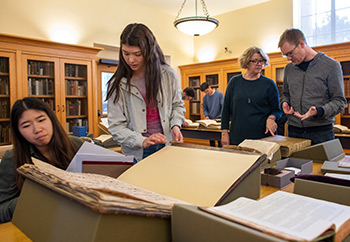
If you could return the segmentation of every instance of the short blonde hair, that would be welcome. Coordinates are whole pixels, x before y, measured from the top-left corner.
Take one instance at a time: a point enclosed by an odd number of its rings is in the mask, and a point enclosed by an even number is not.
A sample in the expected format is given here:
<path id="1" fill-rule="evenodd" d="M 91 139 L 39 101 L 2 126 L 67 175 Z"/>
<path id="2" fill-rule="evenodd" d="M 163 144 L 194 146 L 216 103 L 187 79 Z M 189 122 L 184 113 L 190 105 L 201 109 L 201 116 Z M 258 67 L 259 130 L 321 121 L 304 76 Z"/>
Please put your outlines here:
<path id="1" fill-rule="evenodd" d="M 249 48 L 239 57 L 239 59 L 238 60 L 241 68 L 246 69 L 247 69 L 252 56 L 256 53 L 260 55 L 263 59 L 264 60 L 263 67 L 268 66 L 269 64 L 269 58 L 267 54 L 265 54 L 261 48 L 254 46 Z"/>

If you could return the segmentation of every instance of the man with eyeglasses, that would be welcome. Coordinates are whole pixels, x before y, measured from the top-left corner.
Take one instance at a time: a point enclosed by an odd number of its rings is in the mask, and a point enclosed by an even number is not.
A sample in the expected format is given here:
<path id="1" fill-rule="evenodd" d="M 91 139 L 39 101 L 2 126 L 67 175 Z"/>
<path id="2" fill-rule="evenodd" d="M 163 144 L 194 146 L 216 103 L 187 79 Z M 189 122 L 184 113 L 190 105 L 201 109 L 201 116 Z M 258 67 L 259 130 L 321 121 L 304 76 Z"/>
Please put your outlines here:
<path id="1" fill-rule="evenodd" d="M 334 139 L 333 124 L 335 115 L 341 112 L 345 107 L 346 101 L 344 91 L 343 75 L 339 62 L 327 56 L 322 52 L 317 52 L 307 45 L 303 32 L 298 29 L 287 29 L 280 37 L 278 45 L 284 57 L 292 63 L 287 64 L 284 71 L 283 96 L 281 102 L 283 111 L 288 117 L 288 135 L 292 137 L 310 139 L 313 144 L 321 143 L 329 140 Z"/>

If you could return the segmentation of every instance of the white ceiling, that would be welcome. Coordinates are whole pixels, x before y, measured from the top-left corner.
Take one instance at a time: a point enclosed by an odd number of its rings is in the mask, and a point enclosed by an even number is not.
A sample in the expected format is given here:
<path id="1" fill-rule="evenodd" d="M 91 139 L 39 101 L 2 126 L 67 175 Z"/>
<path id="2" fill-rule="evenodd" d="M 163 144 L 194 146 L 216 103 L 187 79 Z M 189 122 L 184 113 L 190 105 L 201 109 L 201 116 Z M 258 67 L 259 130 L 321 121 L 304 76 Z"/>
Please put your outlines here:
<path id="1" fill-rule="evenodd" d="M 210 16 L 216 16 L 225 13 L 233 11 L 254 5 L 265 2 L 269 1 L 271 0 L 204 0 L 205 3 Z M 157 8 L 160 10 L 172 15 L 176 17 L 179 11 L 184 0 L 131 0 L 140 4 L 146 5 L 153 8 Z M 179 18 L 191 16 L 195 16 L 195 4 L 196 0 L 186 0 L 184 7 L 179 17 Z M 197 0 L 197 15 L 202 16 L 204 15 L 202 9 L 201 0 Z"/>

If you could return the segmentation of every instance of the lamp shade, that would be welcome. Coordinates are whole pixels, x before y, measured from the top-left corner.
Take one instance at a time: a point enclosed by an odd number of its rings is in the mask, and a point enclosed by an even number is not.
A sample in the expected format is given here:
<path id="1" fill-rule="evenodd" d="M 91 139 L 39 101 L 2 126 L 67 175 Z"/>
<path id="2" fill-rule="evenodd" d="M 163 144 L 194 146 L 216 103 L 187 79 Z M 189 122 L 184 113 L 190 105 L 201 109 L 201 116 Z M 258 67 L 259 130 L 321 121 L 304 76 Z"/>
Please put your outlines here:
<path id="1" fill-rule="evenodd" d="M 210 32 L 215 29 L 218 25 L 218 20 L 217 20 L 213 18 L 201 16 L 196 16 L 192 17 L 187 17 L 179 19 L 178 19 L 174 22 L 174 26 L 181 31 L 186 34 L 193 36 L 197 36 L 204 35 Z"/>

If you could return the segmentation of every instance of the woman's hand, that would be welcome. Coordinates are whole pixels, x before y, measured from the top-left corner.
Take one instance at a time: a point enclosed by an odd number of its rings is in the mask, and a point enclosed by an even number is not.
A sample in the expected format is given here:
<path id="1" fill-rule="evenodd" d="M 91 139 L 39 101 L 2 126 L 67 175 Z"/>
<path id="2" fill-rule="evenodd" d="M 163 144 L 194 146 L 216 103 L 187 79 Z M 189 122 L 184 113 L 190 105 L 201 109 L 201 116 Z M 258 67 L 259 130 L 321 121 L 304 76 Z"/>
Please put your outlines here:
<path id="1" fill-rule="evenodd" d="M 267 118 L 266 123 L 266 129 L 265 133 L 266 135 L 269 131 L 273 137 L 277 129 L 277 125 L 275 121 L 276 117 L 272 115 L 271 115 Z"/>
<path id="2" fill-rule="evenodd" d="M 152 145 L 157 144 L 165 144 L 166 142 L 166 138 L 163 134 L 159 133 L 154 133 L 156 134 L 153 134 L 145 139 L 142 144 L 143 148 L 147 148 Z"/>
<path id="3" fill-rule="evenodd" d="M 221 141 L 222 145 L 228 145 L 230 144 L 229 133 L 228 135 L 228 130 L 222 130 L 221 137 Z"/>
<path id="4" fill-rule="evenodd" d="M 171 128 L 172 141 L 174 142 L 178 142 L 182 143 L 183 141 L 183 137 L 181 132 L 179 126 L 176 125 Z"/>

